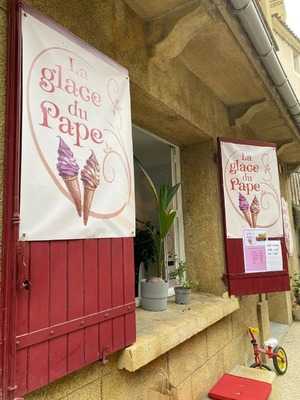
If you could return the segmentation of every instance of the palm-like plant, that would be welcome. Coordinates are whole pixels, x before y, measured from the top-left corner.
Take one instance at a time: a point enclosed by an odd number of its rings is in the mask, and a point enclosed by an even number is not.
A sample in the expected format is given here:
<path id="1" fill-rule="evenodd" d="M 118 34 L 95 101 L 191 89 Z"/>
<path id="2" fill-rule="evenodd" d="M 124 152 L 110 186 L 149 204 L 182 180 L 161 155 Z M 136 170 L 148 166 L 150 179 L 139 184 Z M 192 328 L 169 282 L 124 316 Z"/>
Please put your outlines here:
<path id="1" fill-rule="evenodd" d="M 134 159 L 146 178 L 155 197 L 158 214 L 158 228 L 151 226 L 151 231 L 154 241 L 154 253 L 158 277 L 163 278 L 167 278 L 166 275 L 164 246 L 166 238 L 174 222 L 176 215 L 176 210 L 172 209 L 171 206 L 172 201 L 180 186 L 180 183 L 175 185 L 164 184 L 160 186 L 158 191 L 153 181 L 138 158 L 134 155 Z"/>

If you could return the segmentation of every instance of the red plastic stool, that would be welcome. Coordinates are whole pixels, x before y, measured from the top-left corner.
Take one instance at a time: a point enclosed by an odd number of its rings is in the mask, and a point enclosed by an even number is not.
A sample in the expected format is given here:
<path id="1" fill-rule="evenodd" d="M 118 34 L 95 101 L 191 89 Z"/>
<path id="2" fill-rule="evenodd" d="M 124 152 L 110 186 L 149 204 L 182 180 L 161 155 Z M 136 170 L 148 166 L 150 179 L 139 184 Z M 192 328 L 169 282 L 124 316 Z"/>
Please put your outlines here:
<path id="1" fill-rule="evenodd" d="M 259 381 L 252 379 L 240 377 L 228 374 L 224 374 L 222 377 L 210 391 L 208 395 L 211 399 L 220 400 L 267 400 L 271 394 L 272 388 L 271 384 Z"/>

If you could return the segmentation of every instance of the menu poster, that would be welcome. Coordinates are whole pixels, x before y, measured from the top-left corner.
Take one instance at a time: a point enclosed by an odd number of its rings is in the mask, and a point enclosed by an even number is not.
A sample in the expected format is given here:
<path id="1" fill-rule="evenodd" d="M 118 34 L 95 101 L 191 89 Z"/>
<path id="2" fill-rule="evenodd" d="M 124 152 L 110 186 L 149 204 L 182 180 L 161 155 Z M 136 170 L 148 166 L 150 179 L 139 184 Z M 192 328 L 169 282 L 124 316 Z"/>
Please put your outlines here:
<path id="1" fill-rule="evenodd" d="M 280 240 L 268 240 L 267 235 L 267 231 L 263 229 L 246 229 L 243 233 L 243 245 L 244 255 L 245 273 L 251 273 L 266 272 L 283 271 L 283 266 L 281 244 Z"/>

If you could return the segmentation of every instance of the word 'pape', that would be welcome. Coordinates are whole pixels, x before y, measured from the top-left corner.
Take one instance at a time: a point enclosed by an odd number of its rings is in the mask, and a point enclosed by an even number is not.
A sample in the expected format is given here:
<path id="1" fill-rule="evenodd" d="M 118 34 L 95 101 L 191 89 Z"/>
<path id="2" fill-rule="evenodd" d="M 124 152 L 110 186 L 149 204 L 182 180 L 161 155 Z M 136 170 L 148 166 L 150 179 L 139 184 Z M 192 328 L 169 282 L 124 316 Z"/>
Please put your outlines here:
<path id="1" fill-rule="evenodd" d="M 102 102 L 100 94 L 91 88 L 84 84 L 80 84 L 75 80 L 68 77 L 67 72 L 72 73 L 75 79 L 88 80 L 88 75 L 86 71 L 81 68 L 76 71 L 75 60 L 69 56 L 69 71 L 61 65 L 56 64 L 53 68 L 49 68 L 45 67 L 41 68 L 39 80 L 39 86 L 44 92 L 49 93 L 52 99 L 51 94 L 60 92 L 69 96 L 71 101 L 66 109 L 67 115 L 62 115 L 62 110 L 60 106 L 53 101 L 48 100 L 44 100 L 40 103 L 40 107 L 42 115 L 42 119 L 40 125 L 49 129 L 57 128 L 60 132 L 74 137 L 75 141 L 75 145 L 81 147 L 81 141 L 91 140 L 97 144 L 103 143 L 103 135 L 102 130 L 97 127 L 90 128 L 87 123 L 88 121 L 88 111 L 82 108 L 81 104 L 85 104 L 95 108 L 101 107 Z"/>
<path id="2" fill-rule="evenodd" d="M 259 165 L 253 162 L 252 161 L 252 157 L 249 155 L 245 155 L 243 152 L 241 160 L 238 159 L 233 162 L 229 163 L 229 174 L 234 175 L 234 177 L 230 179 L 230 185 L 232 191 L 237 191 L 246 193 L 248 196 L 252 191 L 260 192 L 260 184 L 253 182 L 253 178 L 259 171 Z"/>

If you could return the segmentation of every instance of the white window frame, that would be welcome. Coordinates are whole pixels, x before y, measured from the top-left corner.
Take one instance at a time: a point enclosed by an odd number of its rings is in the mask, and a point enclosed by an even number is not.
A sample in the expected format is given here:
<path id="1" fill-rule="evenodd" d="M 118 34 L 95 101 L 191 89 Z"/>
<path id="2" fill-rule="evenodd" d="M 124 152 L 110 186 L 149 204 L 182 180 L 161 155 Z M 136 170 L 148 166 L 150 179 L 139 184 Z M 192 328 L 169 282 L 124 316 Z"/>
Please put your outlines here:
<path id="1" fill-rule="evenodd" d="M 174 226 L 174 237 L 175 245 L 174 243 L 175 252 L 177 256 L 176 263 L 178 263 L 181 261 L 185 262 L 185 253 L 184 232 L 184 228 L 182 204 L 182 187 L 181 184 L 174 199 L 174 206 L 177 211 Z M 133 128 L 135 128 L 141 131 L 145 134 L 151 136 L 157 140 L 170 146 L 171 156 L 171 172 L 172 184 L 181 183 L 181 173 L 180 152 L 180 148 L 176 145 L 172 143 L 137 125 L 133 124 Z M 136 305 L 139 306 L 140 304 L 140 279 L 138 287 L 138 297 L 136 297 Z M 174 295 L 174 288 L 170 287 L 168 291 L 168 295 L 169 297 Z M 142 270 L 141 272 L 141 280 L 144 276 Z"/>
<path id="2" fill-rule="evenodd" d="M 293 64 L 294 70 L 299 76 L 300 74 L 300 54 L 298 54 L 294 49 L 293 51 Z"/>

